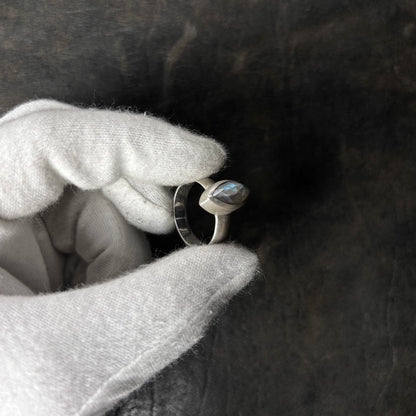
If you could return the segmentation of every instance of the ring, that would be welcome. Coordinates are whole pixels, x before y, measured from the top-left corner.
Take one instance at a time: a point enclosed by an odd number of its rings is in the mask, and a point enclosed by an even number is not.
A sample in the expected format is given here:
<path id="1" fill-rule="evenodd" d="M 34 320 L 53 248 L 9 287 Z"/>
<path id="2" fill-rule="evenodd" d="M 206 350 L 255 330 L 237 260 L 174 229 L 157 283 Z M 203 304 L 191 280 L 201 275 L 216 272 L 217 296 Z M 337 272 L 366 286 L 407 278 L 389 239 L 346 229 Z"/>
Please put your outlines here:
<path id="1" fill-rule="evenodd" d="M 191 228 L 188 221 L 186 204 L 189 192 L 195 182 L 202 186 L 204 190 L 199 199 L 199 205 L 206 211 L 215 216 L 215 225 L 212 237 L 208 244 L 218 243 L 224 240 L 227 235 L 229 226 L 229 214 L 243 206 L 249 194 L 249 190 L 243 184 L 230 180 L 223 180 L 215 182 L 210 178 L 204 178 L 191 183 L 182 185 L 177 188 L 174 197 L 173 204 L 175 225 L 178 232 L 183 241 L 188 245 L 200 245 L 204 243 L 196 237 Z"/>

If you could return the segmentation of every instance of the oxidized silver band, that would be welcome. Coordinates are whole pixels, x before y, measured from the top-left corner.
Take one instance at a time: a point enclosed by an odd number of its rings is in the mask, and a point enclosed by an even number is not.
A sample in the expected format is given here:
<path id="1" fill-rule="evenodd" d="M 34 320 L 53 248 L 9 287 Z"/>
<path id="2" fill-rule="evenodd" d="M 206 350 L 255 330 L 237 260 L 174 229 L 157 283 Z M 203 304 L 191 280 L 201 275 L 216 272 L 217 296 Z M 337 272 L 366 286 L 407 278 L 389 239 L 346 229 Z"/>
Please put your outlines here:
<path id="1" fill-rule="evenodd" d="M 208 244 L 218 243 L 224 240 L 227 235 L 229 226 L 229 214 L 242 206 L 249 193 L 248 189 L 238 182 L 227 180 L 223 180 L 215 183 L 211 178 L 205 178 L 194 181 L 205 188 L 199 200 L 199 205 L 205 210 L 215 216 L 215 222 L 214 231 L 211 239 Z M 177 230 L 185 244 L 190 245 L 199 245 L 203 244 L 192 231 L 188 221 L 186 204 L 189 192 L 194 183 L 179 186 L 176 190 L 173 203 L 174 207 L 174 219 Z"/>

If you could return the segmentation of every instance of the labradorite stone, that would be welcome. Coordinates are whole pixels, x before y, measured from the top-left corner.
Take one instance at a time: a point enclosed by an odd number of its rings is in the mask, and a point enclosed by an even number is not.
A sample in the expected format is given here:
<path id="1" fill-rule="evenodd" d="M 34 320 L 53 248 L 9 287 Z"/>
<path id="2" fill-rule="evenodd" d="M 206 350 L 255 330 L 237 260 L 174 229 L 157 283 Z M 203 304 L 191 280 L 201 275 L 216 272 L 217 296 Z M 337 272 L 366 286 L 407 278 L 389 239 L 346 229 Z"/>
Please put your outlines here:
<path id="1" fill-rule="evenodd" d="M 224 202 L 228 204 L 235 205 L 242 204 L 246 199 L 248 197 L 249 191 L 245 186 L 240 183 L 233 181 L 227 181 L 217 187 L 213 193 L 213 197 L 218 200 Z"/>

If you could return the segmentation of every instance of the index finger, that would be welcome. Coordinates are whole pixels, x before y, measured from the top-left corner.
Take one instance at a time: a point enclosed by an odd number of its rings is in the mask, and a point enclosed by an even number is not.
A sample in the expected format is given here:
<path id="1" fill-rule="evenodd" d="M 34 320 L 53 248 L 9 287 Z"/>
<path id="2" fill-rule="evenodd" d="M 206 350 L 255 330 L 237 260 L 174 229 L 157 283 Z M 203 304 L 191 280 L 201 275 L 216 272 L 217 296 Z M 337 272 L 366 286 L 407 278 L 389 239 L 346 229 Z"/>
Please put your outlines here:
<path id="1" fill-rule="evenodd" d="M 38 108 L 30 102 L 32 112 L 14 110 L 16 116 L 7 118 L 0 125 L 0 216 L 10 219 L 33 214 L 48 206 L 58 198 L 66 184 L 72 184 L 82 189 L 97 189 L 115 182 L 122 177 L 138 182 L 166 185 L 178 185 L 211 175 L 221 168 L 226 158 L 226 152 L 218 142 L 173 125 L 155 117 L 128 112 L 94 109 L 83 109 L 51 102 L 47 107 L 41 99 Z"/>

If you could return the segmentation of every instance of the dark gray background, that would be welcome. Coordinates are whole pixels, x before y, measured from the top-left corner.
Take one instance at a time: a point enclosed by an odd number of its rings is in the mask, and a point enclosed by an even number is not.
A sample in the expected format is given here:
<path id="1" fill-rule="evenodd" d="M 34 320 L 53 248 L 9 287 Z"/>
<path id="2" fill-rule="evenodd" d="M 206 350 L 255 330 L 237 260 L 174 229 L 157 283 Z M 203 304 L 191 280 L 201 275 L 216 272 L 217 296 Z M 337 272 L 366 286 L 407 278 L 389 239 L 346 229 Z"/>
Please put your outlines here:
<path id="1" fill-rule="evenodd" d="M 133 394 L 108 415 L 234 415 L 238 416 L 315 415 L 416 415 L 416 135 L 416 2 L 409 0 L 225 0 L 207 1 L 2 0 L 0 7 L 0 108 L 2 112 L 27 99 L 48 97 L 83 105 L 129 107 L 154 114 L 225 142 L 231 153 L 230 166 L 221 176 L 237 179 L 252 188 L 250 204 L 234 216 L 232 237 L 259 251 L 264 275 L 237 297 L 200 344 L 141 391 Z M 180 244 L 174 236 L 151 240 L 162 254 Z"/>

